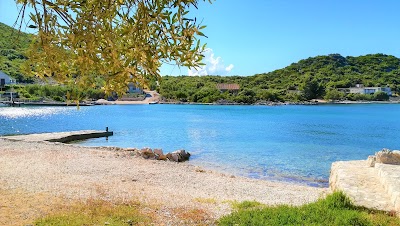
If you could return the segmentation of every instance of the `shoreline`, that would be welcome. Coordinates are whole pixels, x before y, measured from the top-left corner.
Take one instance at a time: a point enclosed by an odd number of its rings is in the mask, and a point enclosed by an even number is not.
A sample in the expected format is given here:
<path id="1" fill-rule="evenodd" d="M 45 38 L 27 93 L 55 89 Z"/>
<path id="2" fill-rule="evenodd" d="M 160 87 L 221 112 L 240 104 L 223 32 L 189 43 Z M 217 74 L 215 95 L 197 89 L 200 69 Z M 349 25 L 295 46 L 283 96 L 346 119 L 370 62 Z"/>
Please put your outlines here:
<path id="1" fill-rule="evenodd" d="M 292 205 L 299 205 L 315 201 L 329 192 L 328 188 L 319 188 L 285 182 L 279 182 L 247 178 L 204 169 L 190 164 L 148 160 L 133 156 L 127 151 L 122 151 L 117 148 L 107 147 L 97 148 L 80 146 L 69 144 L 42 142 L 12 141 L 0 137 L 0 189 L 11 191 L 23 190 L 32 194 L 45 193 L 53 197 L 63 197 L 69 200 L 103 199 L 111 201 L 124 200 L 137 200 L 148 205 L 158 205 L 161 209 L 182 208 L 200 208 L 209 212 L 213 220 L 232 211 L 230 203 L 238 201 L 257 201 L 269 205 L 285 204 Z"/>
<path id="2" fill-rule="evenodd" d="M 202 105 L 225 106 L 282 106 L 305 105 L 327 105 L 366 104 L 400 104 L 400 100 L 386 101 L 333 101 L 317 100 L 298 102 L 274 102 L 270 101 L 251 104 L 239 103 L 218 102 L 210 103 L 187 102 L 173 101 L 159 101 L 156 96 L 155 98 L 151 98 L 140 101 L 122 101 L 118 100 L 114 101 L 110 101 L 102 99 L 95 101 L 83 102 L 79 104 L 80 107 L 86 106 L 107 105 L 151 105 L 155 104 L 168 105 Z M 56 102 L 16 102 L 13 106 L 47 106 L 51 107 L 60 106 L 71 106 L 76 107 L 77 105 L 76 103 Z M 10 106 L 12 105 L 4 104 L 0 103 L 0 106 Z"/>
<path id="3" fill-rule="evenodd" d="M 145 149 L 151 151 L 152 149 L 147 147 L 141 148 L 130 148 L 115 146 L 84 146 L 80 141 L 93 138 L 104 137 L 108 137 L 113 135 L 113 131 L 108 131 L 106 127 L 106 131 L 86 130 L 62 132 L 39 133 L 27 134 L 6 134 L 0 137 L 0 138 L 12 141 L 39 142 L 62 143 L 66 145 L 71 145 L 79 147 L 90 148 L 102 150 L 115 150 L 123 152 L 127 151 L 134 155 L 141 156 L 140 151 Z M 200 162 L 194 163 L 188 159 L 186 163 L 192 166 L 204 168 L 204 169 L 230 175 L 259 180 L 288 183 L 297 185 L 314 187 L 319 188 L 329 188 L 329 182 L 328 178 L 324 179 L 310 178 L 302 176 L 290 175 L 275 173 L 275 176 L 266 176 L 260 177 L 248 175 L 244 172 L 241 172 L 237 170 L 224 170 L 225 165 L 207 165 L 207 163 L 203 164 Z M 158 160 L 159 161 L 163 161 L 167 159 L 160 160 L 156 159 L 148 159 L 148 161 Z M 177 162 L 179 161 L 173 160 Z"/>

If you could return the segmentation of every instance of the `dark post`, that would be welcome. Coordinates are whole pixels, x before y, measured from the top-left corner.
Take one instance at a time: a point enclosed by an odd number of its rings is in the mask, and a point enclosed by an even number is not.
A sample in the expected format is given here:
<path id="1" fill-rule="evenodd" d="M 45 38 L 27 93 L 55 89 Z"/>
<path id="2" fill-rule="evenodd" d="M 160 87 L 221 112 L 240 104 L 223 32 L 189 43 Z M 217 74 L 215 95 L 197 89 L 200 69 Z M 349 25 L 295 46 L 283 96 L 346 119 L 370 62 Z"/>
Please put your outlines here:
<path id="1" fill-rule="evenodd" d="M 106 132 L 110 131 L 109 130 L 108 126 L 107 128 L 106 126 Z"/>

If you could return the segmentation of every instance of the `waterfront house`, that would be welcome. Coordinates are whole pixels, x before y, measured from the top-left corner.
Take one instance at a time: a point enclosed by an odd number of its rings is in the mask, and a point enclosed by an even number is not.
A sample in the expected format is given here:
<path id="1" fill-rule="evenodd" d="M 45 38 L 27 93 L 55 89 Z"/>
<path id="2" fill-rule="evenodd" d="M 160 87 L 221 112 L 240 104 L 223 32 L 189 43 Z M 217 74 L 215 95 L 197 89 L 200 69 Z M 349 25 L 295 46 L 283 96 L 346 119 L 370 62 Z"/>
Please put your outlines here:
<path id="1" fill-rule="evenodd" d="M 238 84 L 233 84 L 219 83 L 221 84 L 217 84 L 217 89 L 221 91 L 219 92 L 224 92 L 228 91 L 234 93 L 238 93 L 238 92 L 240 89 L 240 85 Z"/>
<path id="2" fill-rule="evenodd" d="M 349 90 L 350 93 L 368 94 L 373 94 L 377 92 L 384 92 L 390 96 L 392 95 L 391 88 L 389 87 L 365 87 L 361 84 L 357 84 L 356 87 L 350 87 Z"/>
<path id="3" fill-rule="evenodd" d="M 139 84 L 135 84 L 131 82 L 131 83 L 128 84 L 128 93 L 138 93 L 142 94 L 143 92 L 143 90 L 137 85 Z"/>
<path id="4" fill-rule="evenodd" d="M 0 71 L 0 89 L 2 89 L 7 85 L 16 84 L 16 80 L 12 79 L 11 77 L 4 73 L 5 72 Z"/>

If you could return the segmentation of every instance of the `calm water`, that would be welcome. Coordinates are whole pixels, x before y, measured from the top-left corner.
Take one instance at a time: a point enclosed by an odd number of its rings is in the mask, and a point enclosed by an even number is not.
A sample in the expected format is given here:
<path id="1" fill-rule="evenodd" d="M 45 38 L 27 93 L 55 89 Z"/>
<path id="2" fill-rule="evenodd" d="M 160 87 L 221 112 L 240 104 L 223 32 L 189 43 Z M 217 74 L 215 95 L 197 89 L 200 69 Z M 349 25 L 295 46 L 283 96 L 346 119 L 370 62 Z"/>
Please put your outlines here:
<path id="1" fill-rule="evenodd" d="M 191 164 L 244 176 L 263 179 L 292 181 L 317 186 L 327 186 L 331 162 L 342 160 L 365 159 L 369 155 L 383 148 L 400 149 L 400 105 L 390 104 L 362 104 L 357 105 L 295 106 L 211 106 L 189 105 L 143 105 L 82 107 L 79 111 L 74 107 L 22 107 L 18 108 L 0 107 L 0 135 L 92 129 L 104 130 L 107 125 L 116 134 L 107 140 L 104 138 L 88 140 L 80 144 L 90 146 L 100 146 L 141 147 L 161 148 L 166 152 L 183 148 L 192 153 Z"/>

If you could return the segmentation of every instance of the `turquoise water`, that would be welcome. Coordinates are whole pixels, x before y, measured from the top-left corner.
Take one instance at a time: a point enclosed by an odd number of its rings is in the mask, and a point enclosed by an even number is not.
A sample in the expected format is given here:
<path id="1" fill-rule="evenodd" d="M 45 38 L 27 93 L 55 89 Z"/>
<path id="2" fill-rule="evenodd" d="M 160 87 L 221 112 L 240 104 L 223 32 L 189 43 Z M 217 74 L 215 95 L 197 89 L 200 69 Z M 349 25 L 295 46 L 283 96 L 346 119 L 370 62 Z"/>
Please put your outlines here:
<path id="1" fill-rule="evenodd" d="M 107 140 L 103 138 L 88 140 L 80 144 L 90 146 L 100 146 L 141 147 L 161 148 L 166 152 L 183 148 L 192 153 L 190 162 L 195 165 L 248 177 L 273 180 L 288 181 L 316 186 L 327 186 L 331 162 L 342 160 L 366 159 L 370 155 L 383 148 L 400 149 L 400 105 L 392 104 L 360 104 L 356 105 L 292 106 L 213 106 L 191 105 L 125 105 L 83 107 L 79 110 L 74 107 L 22 107 L 18 108 L 0 107 L 0 135 L 92 129 L 103 130 L 107 126 L 116 133 Z"/>

